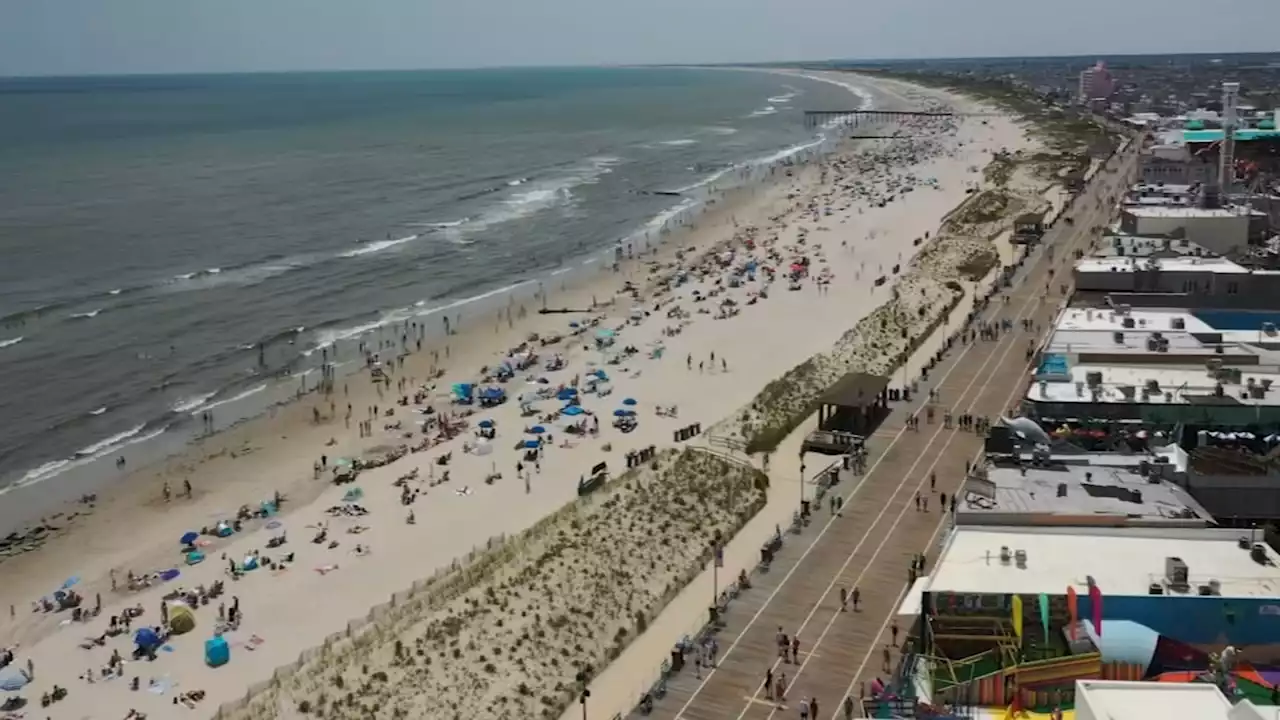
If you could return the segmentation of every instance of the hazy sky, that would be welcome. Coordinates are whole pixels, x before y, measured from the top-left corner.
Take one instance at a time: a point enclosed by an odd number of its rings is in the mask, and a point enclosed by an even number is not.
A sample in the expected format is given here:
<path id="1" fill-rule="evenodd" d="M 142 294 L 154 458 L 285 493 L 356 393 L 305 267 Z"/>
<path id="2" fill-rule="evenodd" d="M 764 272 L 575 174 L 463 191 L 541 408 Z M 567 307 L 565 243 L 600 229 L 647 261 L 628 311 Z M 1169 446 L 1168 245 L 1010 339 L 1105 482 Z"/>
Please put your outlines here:
<path id="1" fill-rule="evenodd" d="M 0 0 L 0 75 L 456 67 L 527 65 L 729 62 L 805 59 L 1254 51 L 1280 50 L 1280 0 L 1101 0 L 588 0 Z"/>

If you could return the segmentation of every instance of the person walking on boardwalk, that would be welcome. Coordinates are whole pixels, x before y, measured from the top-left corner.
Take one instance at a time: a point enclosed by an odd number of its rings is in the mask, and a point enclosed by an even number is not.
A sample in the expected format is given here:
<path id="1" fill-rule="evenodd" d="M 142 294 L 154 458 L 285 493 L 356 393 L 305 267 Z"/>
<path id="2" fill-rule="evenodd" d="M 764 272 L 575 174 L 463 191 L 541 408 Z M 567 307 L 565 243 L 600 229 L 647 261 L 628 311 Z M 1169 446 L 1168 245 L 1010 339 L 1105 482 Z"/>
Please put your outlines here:
<path id="1" fill-rule="evenodd" d="M 851 596 L 851 600 L 853 608 L 855 612 L 860 612 L 860 590 L 856 585 L 852 591 Z"/>
<path id="2" fill-rule="evenodd" d="M 774 675 L 772 665 L 766 669 L 766 673 L 763 685 L 763 689 L 767 700 L 772 701 L 774 698 Z"/>
<path id="3" fill-rule="evenodd" d="M 930 491 L 936 491 L 936 472 L 931 471 L 930 476 Z"/>
<path id="4" fill-rule="evenodd" d="M 847 604 L 848 594 L 846 589 L 842 586 L 839 591 L 840 597 L 840 612 L 844 612 L 847 608 Z"/>
<path id="5" fill-rule="evenodd" d="M 884 673 L 891 673 L 892 669 L 891 663 L 892 657 L 891 649 L 889 645 L 885 645 L 882 651 L 883 669 Z"/>
<path id="6" fill-rule="evenodd" d="M 843 716 L 845 720 L 852 720 L 854 709 L 854 702 L 851 696 L 846 696 L 843 703 Z"/>
<path id="7" fill-rule="evenodd" d="M 899 628 L 895 620 L 891 625 L 890 629 L 891 633 L 892 645 L 897 648 L 898 642 Z"/>
<path id="8" fill-rule="evenodd" d="M 780 703 L 786 700 L 787 681 L 785 672 L 780 672 L 775 682 L 775 696 L 774 701 Z"/>
<path id="9" fill-rule="evenodd" d="M 798 664 L 798 658 L 800 643 L 797 636 L 792 636 L 791 641 L 791 662 L 794 664 Z"/>
<path id="10" fill-rule="evenodd" d="M 784 632 L 781 626 L 779 626 L 776 636 L 776 642 L 778 646 L 779 656 L 784 662 L 787 662 L 788 655 L 788 651 L 790 644 L 788 637 Z"/>
<path id="11" fill-rule="evenodd" d="M 809 704 L 807 699 L 802 699 L 799 705 L 799 712 L 801 720 L 808 720 L 809 716 Z"/>
<path id="12" fill-rule="evenodd" d="M 809 699 L 809 711 L 811 716 L 814 720 L 818 720 L 819 714 L 819 705 L 816 696 Z"/>

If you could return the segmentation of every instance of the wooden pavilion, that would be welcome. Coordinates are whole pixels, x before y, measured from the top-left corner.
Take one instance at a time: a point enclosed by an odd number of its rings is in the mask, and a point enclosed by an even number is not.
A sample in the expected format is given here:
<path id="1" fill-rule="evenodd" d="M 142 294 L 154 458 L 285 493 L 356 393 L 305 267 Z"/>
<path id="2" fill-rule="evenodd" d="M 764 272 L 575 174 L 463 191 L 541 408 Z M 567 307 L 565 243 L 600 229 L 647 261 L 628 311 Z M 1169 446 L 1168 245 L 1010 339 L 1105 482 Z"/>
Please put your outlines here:
<path id="1" fill-rule="evenodd" d="M 829 388 L 819 399 L 819 428 L 807 436 L 802 446 L 802 452 L 816 452 L 826 454 L 845 454 L 861 447 L 866 436 L 873 432 L 888 413 L 888 392 L 889 378 L 865 373 L 849 373 Z"/>

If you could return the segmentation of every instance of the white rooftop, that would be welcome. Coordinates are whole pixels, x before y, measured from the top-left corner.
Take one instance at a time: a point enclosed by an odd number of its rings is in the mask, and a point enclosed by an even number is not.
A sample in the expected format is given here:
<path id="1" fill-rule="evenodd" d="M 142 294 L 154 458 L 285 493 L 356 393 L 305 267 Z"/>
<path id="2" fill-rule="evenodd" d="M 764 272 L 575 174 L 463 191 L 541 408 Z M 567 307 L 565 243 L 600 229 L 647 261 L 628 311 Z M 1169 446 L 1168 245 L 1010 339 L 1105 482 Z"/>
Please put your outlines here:
<path id="1" fill-rule="evenodd" d="M 1039 402 L 1084 403 L 1141 403 L 1150 405 L 1204 403 L 1223 405 L 1262 406 L 1266 407 L 1280 405 L 1280 371 L 1273 367 L 1263 370 L 1241 369 L 1240 383 L 1220 382 L 1211 377 L 1205 367 L 1192 365 L 1079 364 L 1068 367 L 1068 378 L 1034 383 L 1029 387 L 1025 398 Z M 1270 387 L 1259 397 L 1253 397 L 1248 388 L 1250 384 Z M 1090 373 L 1099 373 L 1102 379 L 1095 387 L 1089 384 Z M 1152 380 L 1156 385 L 1155 392 L 1143 393 Z M 1218 384 L 1222 387 L 1222 396 L 1216 396 Z"/>
<path id="2" fill-rule="evenodd" d="M 1134 527 L 1112 528 L 1052 527 L 973 527 L 961 525 L 952 531 L 930 577 L 928 592 L 1003 594 L 1007 593 L 1063 595 L 1069 585 L 1086 593 L 1090 575 L 1105 595 L 1147 595 L 1151 584 L 1164 582 L 1167 558 L 1180 557 L 1187 565 L 1191 592 L 1212 580 L 1218 580 L 1222 597 L 1280 597 L 1280 557 L 1264 545 L 1268 563 L 1256 563 L 1248 551 L 1238 547 L 1237 540 L 1249 531 L 1217 528 L 1156 528 Z M 1003 563 L 1000 559 L 1001 547 L 1026 553 L 1025 568 L 1019 568 L 1016 562 Z M 1280 614 L 1280 598 L 1276 610 Z"/>
<path id="3" fill-rule="evenodd" d="M 1076 684 L 1076 720 L 1152 720 L 1175 717 L 1179 720 L 1228 720 L 1233 706 L 1215 685 L 1204 683 L 1175 683 L 1078 680 Z"/>
<path id="4" fill-rule="evenodd" d="M 1137 217 L 1210 218 L 1226 218 L 1243 216 L 1251 214 L 1256 215 L 1265 215 L 1261 211 L 1240 207 L 1208 208 L 1173 206 L 1135 206 L 1126 208 L 1125 211 Z"/>
<path id="5" fill-rule="evenodd" d="M 1134 272 L 1135 270 L 1155 268 L 1165 272 L 1202 272 L 1222 274 L 1249 274 L 1250 270 L 1224 257 L 1209 257 L 1190 255 L 1158 258 L 1121 256 L 1091 257 L 1078 260 L 1075 267 L 1078 272 L 1093 272 L 1097 273 L 1116 272 Z"/>

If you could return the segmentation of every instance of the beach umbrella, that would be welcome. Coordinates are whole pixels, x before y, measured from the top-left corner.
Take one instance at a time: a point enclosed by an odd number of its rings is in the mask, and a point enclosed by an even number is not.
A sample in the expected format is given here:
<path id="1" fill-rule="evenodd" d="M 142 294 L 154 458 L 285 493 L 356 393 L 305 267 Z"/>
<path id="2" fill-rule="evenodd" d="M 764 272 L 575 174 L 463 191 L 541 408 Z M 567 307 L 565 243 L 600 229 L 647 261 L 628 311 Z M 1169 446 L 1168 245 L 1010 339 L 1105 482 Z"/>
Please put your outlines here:
<path id="1" fill-rule="evenodd" d="M 493 427 L 494 423 L 491 419 L 484 419 L 486 420 L 481 420 L 478 424 L 479 427 L 487 429 Z"/>
<path id="2" fill-rule="evenodd" d="M 156 632 L 151 627 L 145 627 L 140 629 L 135 633 L 134 638 L 135 645 L 140 648 L 147 649 L 158 648 L 162 643 Z"/>
<path id="3" fill-rule="evenodd" d="M 30 683 L 30 678 L 26 675 L 25 670 L 14 664 L 0 671 L 0 691 L 9 692 L 17 692 Z"/>
<path id="4" fill-rule="evenodd" d="M 557 399 L 564 401 L 569 400 L 577 396 L 578 392 L 575 388 L 567 387 L 561 389 L 557 394 Z"/>
<path id="5" fill-rule="evenodd" d="M 569 327 L 575 329 L 579 328 L 580 324 L 577 322 L 569 322 Z"/>
<path id="6" fill-rule="evenodd" d="M 637 401 L 633 398 L 627 398 L 622 401 L 623 405 L 629 406 L 633 406 L 637 405 Z"/>
<path id="7" fill-rule="evenodd" d="M 619 409 L 614 411 L 614 416 L 619 417 L 624 417 L 633 414 L 631 411 L 624 409 Z"/>
<path id="8" fill-rule="evenodd" d="M 536 425 L 529 429 L 529 432 L 535 434 L 541 434 L 546 432 L 546 428 L 540 425 Z"/>
<path id="9" fill-rule="evenodd" d="M 192 545 L 199 537 L 199 533 L 192 531 L 188 531 L 180 537 L 180 545 Z"/>
<path id="10" fill-rule="evenodd" d="M 530 449 L 535 449 L 540 447 L 540 443 L 536 440 L 528 440 L 523 443 L 525 448 Z"/>
<path id="11" fill-rule="evenodd" d="M 78 584 L 80 580 L 79 576 L 73 576 L 65 580 L 61 587 L 62 589 L 66 589 Z"/>
<path id="12" fill-rule="evenodd" d="M 614 330 L 610 329 L 601 329 L 596 332 L 596 337 L 599 339 L 608 339 L 613 338 L 616 334 Z"/>
<path id="13" fill-rule="evenodd" d="M 579 406 L 570 406 L 563 409 L 562 413 L 567 416 L 577 416 L 583 414 L 585 411 Z"/>

